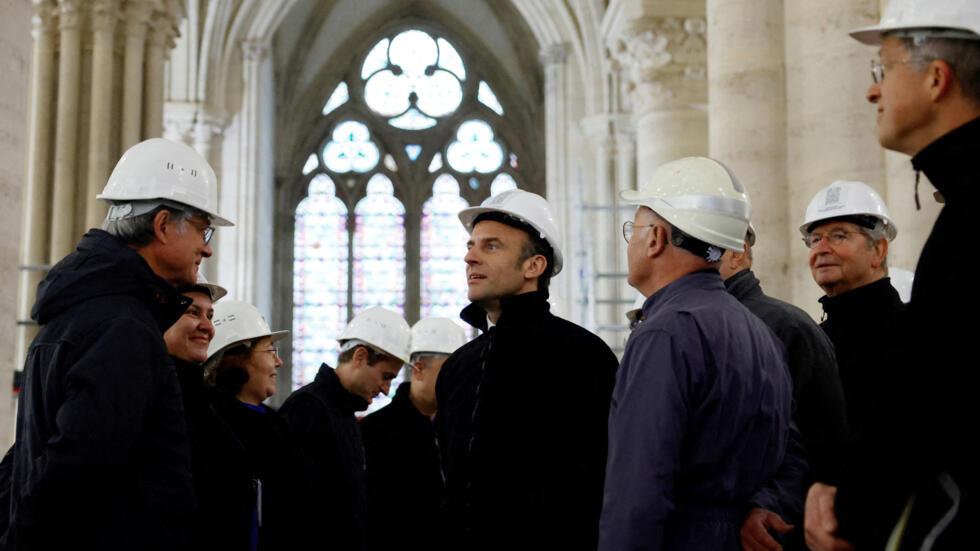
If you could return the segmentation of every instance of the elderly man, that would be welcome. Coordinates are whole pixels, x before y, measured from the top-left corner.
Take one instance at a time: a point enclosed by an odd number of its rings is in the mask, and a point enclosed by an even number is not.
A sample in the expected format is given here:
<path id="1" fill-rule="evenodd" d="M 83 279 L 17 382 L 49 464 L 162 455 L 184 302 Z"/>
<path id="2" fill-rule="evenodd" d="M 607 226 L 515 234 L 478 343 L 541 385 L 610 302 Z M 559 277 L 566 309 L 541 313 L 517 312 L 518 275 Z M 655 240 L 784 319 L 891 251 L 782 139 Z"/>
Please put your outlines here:
<path id="1" fill-rule="evenodd" d="M 447 549 L 595 549 L 606 453 L 608 407 L 618 361 L 603 340 L 583 328 L 551 314 L 547 298 L 550 278 L 561 270 L 563 257 L 557 225 L 549 203 L 543 197 L 523 190 L 510 190 L 486 199 L 481 206 L 462 210 L 458 216 L 470 234 L 465 257 L 469 304 L 461 313 L 463 320 L 483 332 L 448 358 L 435 384 L 439 412 L 435 419 L 447 485 L 441 536 Z"/>
<path id="2" fill-rule="evenodd" d="M 791 439 L 792 386 L 780 344 L 766 325 L 726 292 L 718 268 L 724 249 L 741 250 L 749 216 L 749 202 L 737 180 L 722 163 L 703 157 L 689 157 L 661 165 L 640 190 L 621 192 L 622 199 L 638 206 L 633 221 L 623 225 L 628 245 L 629 283 L 647 297 L 643 307 L 643 319 L 630 335 L 617 377 L 609 419 L 609 453 L 600 531 L 599 550 L 703 550 L 738 549 L 743 516 L 751 502 L 771 510 L 780 509 L 779 502 L 762 500 L 758 490 L 779 472 Z"/>
<path id="3" fill-rule="evenodd" d="M 369 535 L 369 550 L 385 550 L 394 548 L 419 549 L 430 548 L 436 539 L 431 523 L 420 522 L 418 518 L 437 515 L 443 492 L 442 474 L 432 422 L 437 410 L 435 384 L 443 364 L 452 353 L 466 342 L 465 332 L 457 323 L 449 319 L 432 317 L 420 320 L 412 328 L 411 361 L 411 381 L 401 383 L 391 404 L 365 418 L 361 423 L 366 454 L 369 524 L 372 528 Z"/>
<path id="4" fill-rule="evenodd" d="M 324 363 L 313 381 L 293 393 L 281 407 L 280 414 L 292 430 L 307 461 L 306 468 L 313 500 L 311 512 L 313 531 L 322 535 L 321 546 L 344 551 L 363 551 L 367 544 L 367 496 L 364 445 L 355 413 L 366 409 L 374 397 L 389 390 L 390 383 L 409 359 L 411 333 L 407 322 L 398 314 L 379 306 L 361 311 L 350 321 L 339 338 L 340 352 L 336 369 Z"/>
<path id="5" fill-rule="evenodd" d="M 772 330 L 785 347 L 790 376 L 793 382 L 793 395 L 796 406 L 794 419 L 802 434 L 803 443 L 807 451 L 811 468 L 801 489 L 804 494 L 812 481 L 837 472 L 842 441 L 847 429 L 844 399 L 832 343 L 804 310 L 763 293 L 759 280 L 752 271 L 753 255 L 756 235 L 750 223 L 741 253 L 727 249 L 723 254 L 719 270 L 728 291 Z M 743 549 L 752 550 L 774 549 L 778 542 L 769 535 L 766 529 L 782 532 L 790 529 L 774 512 L 753 508 L 742 531 Z M 788 536 L 792 548 L 803 549 L 803 529 L 798 529 Z M 796 525 L 801 519 L 787 519 Z"/>
<path id="6" fill-rule="evenodd" d="M 80 241 L 76 250 L 53 267 L 38 288 L 32 316 L 42 327 L 28 351 L 18 413 L 11 490 L 11 524 L 3 542 L 6 549 L 175 549 L 182 544 L 187 516 L 194 506 L 186 428 L 176 374 L 162 336 L 191 302 L 176 291 L 175 286 L 195 284 L 200 261 L 213 253 L 208 244 L 213 225 L 231 225 L 217 214 L 217 182 L 213 170 L 201 156 L 186 145 L 154 138 L 131 147 L 120 159 L 99 198 L 112 203 L 102 230 L 90 230 Z"/>
<path id="7" fill-rule="evenodd" d="M 872 62 L 873 81 L 866 98 L 877 106 L 878 138 L 883 147 L 912 155 L 912 166 L 926 175 L 946 202 L 920 255 L 909 304 L 896 330 L 877 357 L 890 376 L 882 381 L 884 401 L 873 412 L 847 462 L 850 467 L 836 486 L 815 484 L 808 495 L 806 525 L 808 544 L 814 549 L 881 548 L 888 539 L 899 549 L 964 549 L 975 545 L 975 526 L 980 514 L 975 470 L 980 461 L 975 444 L 962 431 L 976 423 L 974 391 L 979 385 L 973 346 L 979 328 L 972 313 L 980 309 L 980 296 L 975 291 L 976 268 L 970 262 L 980 186 L 975 162 L 980 156 L 980 4 L 961 0 L 891 0 L 879 24 L 850 33 L 862 43 L 878 46 L 879 60 Z"/>

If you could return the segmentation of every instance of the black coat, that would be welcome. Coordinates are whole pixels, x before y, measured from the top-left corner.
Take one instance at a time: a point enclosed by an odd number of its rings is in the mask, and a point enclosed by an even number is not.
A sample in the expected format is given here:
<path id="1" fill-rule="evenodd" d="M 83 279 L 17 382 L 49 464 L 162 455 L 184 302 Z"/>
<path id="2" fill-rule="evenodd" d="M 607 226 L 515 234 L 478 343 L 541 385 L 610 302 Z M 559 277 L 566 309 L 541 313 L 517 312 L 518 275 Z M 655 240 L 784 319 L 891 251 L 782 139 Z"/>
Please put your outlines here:
<path id="1" fill-rule="evenodd" d="M 367 516 L 364 448 L 355 412 L 367 409 L 368 402 L 344 388 L 333 368 L 323 363 L 314 381 L 291 394 L 279 411 L 295 435 L 305 461 L 305 472 L 314 500 L 309 512 L 312 516 L 312 524 L 323 539 L 323 545 L 333 550 L 358 551 L 365 549 Z"/>
<path id="2" fill-rule="evenodd" d="M 924 172 L 946 201 L 919 257 L 911 297 L 896 334 L 885 343 L 882 368 L 889 370 L 883 403 L 874 412 L 849 458 L 851 469 L 839 487 L 835 507 L 840 524 L 840 534 L 870 548 L 880 548 L 911 492 L 916 494 L 902 549 L 913 549 L 954 504 L 943 484 L 959 492 L 957 513 L 933 546 L 934 551 L 976 547 L 976 526 L 980 518 L 979 455 L 974 437 L 978 420 L 975 394 L 980 385 L 976 346 L 980 325 L 976 317 L 980 307 L 980 293 L 977 289 L 976 222 L 980 206 L 980 171 L 976 168 L 980 152 L 980 119 L 975 119 L 932 142 L 911 160 L 915 170 Z"/>
<path id="3" fill-rule="evenodd" d="M 410 398 L 410 381 L 400 384 L 392 403 L 362 419 L 361 424 L 366 455 L 368 502 L 369 550 L 389 550 L 394 548 L 417 549 L 431 548 L 436 538 L 435 531 L 425 528 L 419 519 L 437 513 L 441 500 L 443 484 L 438 452 L 431 420 L 417 410 Z"/>
<path id="4" fill-rule="evenodd" d="M 839 471 L 839 460 L 847 427 L 844 397 L 833 346 L 830 340 L 805 311 L 793 305 L 764 294 L 757 278 L 751 270 L 743 270 L 725 280 L 726 289 L 772 330 L 784 346 L 789 370 L 793 383 L 793 396 L 795 404 L 794 419 L 802 435 L 811 468 L 812 478 L 823 480 L 835 480 Z M 812 480 L 808 480 L 803 486 L 805 492 Z"/>
<path id="5" fill-rule="evenodd" d="M 889 375 L 883 361 L 884 344 L 895 338 L 896 321 L 906 307 L 886 276 L 879 280 L 832 297 L 826 296 L 819 298 L 827 318 L 819 325 L 833 343 L 839 367 L 840 380 L 843 387 L 848 423 L 852 432 L 857 433 L 861 431 L 870 413 L 880 400 L 882 392 L 882 383 Z"/>
<path id="6" fill-rule="evenodd" d="M 462 311 L 462 318 L 484 333 L 456 351 L 443 365 L 436 386 L 439 409 L 435 422 L 446 477 L 447 495 L 443 510 L 443 529 L 447 548 L 474 549 L 523 548 L 596 549 L 607 448 L 608 412 L 618 361 L 607 345 L 598 336 L 549 312 L 547 293 L 539 291 L 502 298 L 502 313 L 496 325 L 488 330 L 486 312 L 474 303 Z"/>
<path id="7" fill-rule="evenodd" d="M 11 486 L 11 525 L 3 543 L 9 549 L 175 549 L 184 541 L 187 518 L 194 507 L 187 433 L 176 374 L 161 333 L 179 317 L 190 301 L 157 275 L 136 252 L 102 230 L 90 230 L 78 244 L 77 250 L 53 267 L 38 289 L 32 316 L 42 327 L 28 352 L 19 404 Z"/>

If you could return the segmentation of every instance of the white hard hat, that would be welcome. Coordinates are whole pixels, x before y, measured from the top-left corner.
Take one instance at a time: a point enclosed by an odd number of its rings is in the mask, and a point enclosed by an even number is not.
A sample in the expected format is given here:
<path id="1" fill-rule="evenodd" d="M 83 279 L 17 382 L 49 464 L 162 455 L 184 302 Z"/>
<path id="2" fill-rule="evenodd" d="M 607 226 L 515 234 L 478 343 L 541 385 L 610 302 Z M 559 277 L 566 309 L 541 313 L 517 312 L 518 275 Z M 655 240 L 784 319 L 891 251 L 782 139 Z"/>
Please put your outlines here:
<path id="1" fill-rule="evenodd" d="M 237 344 L 265 337 L 271 337 L 271 341 L 275 342 L 282 339 L 288 335 L 290 331 L 271 331 L 267 322 L 258 309 L 248 303 L 236 300 L 228 300 L 215 305 L 212 321 L 215 328 L 215 334 L 208 347 L 208 363 L 212 363 L 220 358 L 219 354 Z"/>
<path id="2" fill-rule="evenodd" d="M 411 329 L 411 355 L 413 356 L 418 353 L 432 353 L 449 355 L 466 342 L 466 336 L 462 328 L 450 319 L 437 317 L 430 317 L 418 321 Z"/>
<path id="3" fill-rule="evenodd" d="M 233 223 L 217 214 L 218 198 L 217 179 L 213 169 L 203 157 L 188 145 L 162 138 L 152 138 L 136 144 L 126 151 L 115 166 L 104 189 L 96 198 L 112 203 L 107 219 L 123 219 L 148 212 L 157 206 L 173 203 L 175 208 L 187 206 L 207 214 L 212 225 L 232 227 Z"/>
<path id="4" fill-rule="evenodd" d="M 227 290 L 220 285 L 209 283 L 204 275 L 199 271 L 197 275 L 197 281 L 195 285 L 190 287 L 200 287 L 206 289 L 211 299 L 212 303 L 227 295 Z"/>
<path id="5" fill-rule="evenodd" d="M 886 34 L 898 31 L 918 31 L 934 36 L 952 38 L 980 40 L 980 3 L 976 0 L 891 0 L 884 12 L 879 24 L 850 31 L 850 36 L 867 45 L 879 45 Z"/>
<path id="6" fill-rule="evenodd" d="M 554 253 L 554 264 L 551 275 L 556 275 L 561 271 L 563 264 L 563 257 L 560 244 L 560 235 L 557 222 L 550 205 L 547 200 L 537 194 L 518 189 L 512 189 L 487 198 L 479 207 L 472 207 L 461 210 L 458 215 L 460 220 L 468 232 L 472 233 L 474 221 L 479 215 L 490 212 L 499 212 L 512 216 L 529 225 L 539 232 L 541 237 L 550 245 Z"/>
<path id="7" fill-rule="evenodd" d="M 409 363 L 410 351 L 411 331 L 408 324 L 403 317 L 394 312 L 381 307 L 373 307 L 364 310 L 355 316 L 347 325 L 338 340 L 341 345 L 342 351 L 346 349 L 344 345 L 349 341 L 356 341 L 367 345 L 400 360 L 405 363 Z"/>
<path id="8" fill-rule="evenodd" d="M 897 232 L 897 228 L 890 218 L 887 207 L 879 194 L 869 186 L 862 182 L 837 180 L 827 187 L 819 191 L 811 201 L 807 208 L 804 222 L 800 227 L 801 234 L 805 237 L 809 234 L 810 229 L 813 224 L 820 221 L 858 216 L 869 216 L 882 220 L 885 225 L 885 231 L 889 241 L 895 239 Z"/>
<path id="9" fill-rule="evenodd" d="M 739 252 L 743 250 L 750 213 L 750 203 L 740 183 L 726 166 L 716 160 L 705 157 L 687 157 L 660 165 L 641 189 L 620 191 L 620 197 L 631 204 L 646 206 L 672 225 L 699 240 L 714 246 Z"/>

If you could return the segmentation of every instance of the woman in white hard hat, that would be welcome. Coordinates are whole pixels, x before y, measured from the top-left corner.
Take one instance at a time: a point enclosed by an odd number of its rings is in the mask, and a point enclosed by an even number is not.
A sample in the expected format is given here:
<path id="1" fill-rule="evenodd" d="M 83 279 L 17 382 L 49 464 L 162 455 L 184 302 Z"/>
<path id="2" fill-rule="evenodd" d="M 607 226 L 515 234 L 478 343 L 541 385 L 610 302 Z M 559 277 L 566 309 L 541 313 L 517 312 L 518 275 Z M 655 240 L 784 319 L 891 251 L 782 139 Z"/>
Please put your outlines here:
<path id="1" fill-rule="evenodd" d="M 199 498 L 201 510 L 212 522 L 212 533 L 223 549 L 292 549 L 301 547 L 295 527 L 304 525 L 301 521 L 306 501 L 301 493 L 306 484 L 294 475 L 301 460 L 288 428 L 276 412 L 261 402 L 275 393 L 278 370 L 282 363 L 276 343 L 288 335 L 288 331 L 272 331 L 258 310 L 248 303 L 228 300 L 216 305 L 213 319 L 215 334 L 209 347 L 206 368 L 208 378 L 213 384 L 212 405 L 234 435 L 234 441 L 214 442 L 216 472 L 210 473 L 206 489 Z"/>

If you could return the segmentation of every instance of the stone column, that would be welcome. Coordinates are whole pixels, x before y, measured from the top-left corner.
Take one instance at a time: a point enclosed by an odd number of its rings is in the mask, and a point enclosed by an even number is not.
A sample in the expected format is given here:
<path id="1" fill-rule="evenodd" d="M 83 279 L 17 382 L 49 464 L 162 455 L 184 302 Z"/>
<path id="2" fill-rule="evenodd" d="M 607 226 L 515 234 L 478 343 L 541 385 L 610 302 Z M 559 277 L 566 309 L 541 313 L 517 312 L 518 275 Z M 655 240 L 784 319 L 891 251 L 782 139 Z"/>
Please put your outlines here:
<path id="1" fill-rule="evenodd" d="M 26 356 L 27 347 L 39 329 L 30 321 L 30 310 L 34 302 L 36 289 L 49 265 L 48 244 L 49 237 L 48 214 L 50 191 L 51 127 L 53 121 L 56 27 L 58 19 L 57 7 L 53 1 L 35 3 L 32 23 L 34 40 L 32 56 L 30 107 L 28 117 L 27 173 L 24 194 L 21 240 L 21 271 L 19 284 L 18 319 L 19 326 L 15 358 L 18 366 Z"/>
<path id="2" fill-rule="evenodd" d="M 51 226 L 49 257 L 52 263 L 72 251 L 76 237 L 74 229 L 75 211 L 80 67 L 81 43 L 81 24 L 80 0 L 59 0 L 60 55 L 58 73 L 57 114 L 55 136 L 54 167 L 54 185 L 52 201 Z"/>
<path id="3" fill-rule="evenodd" d="M 164 69 L 165 51 L 175 32 L 172 26 L 171 20 L 166 13 L 156 12 L 152 17 L 148 39 L 146 43 L 145 60 L 145 98 L 144 102 L 142 139 L 163 136 Z"/>
<path id="4" fill-rule="evenodd" d="M 568 224 L 572 202 L 569 193 L 571 187 L 567 172 L 568 150 L 567 71 L 568 47 L 564 44 L 553 44 L 541 49 L 540 58 L 544 69 L 545 81 L 544 85 L 546 164 L 546 190 L 545 195 L 555 210 L 559 225 L 563 234 L 565 251 L 564 260 L 565 264 L 560 274 L 551 280 L 552 298 L 558 297 L 563 298 L 569 295 L 571 282 L 569 274 L 576 273 L 576 261 L 568 243 L 570 238 Z M 560 309 L 566 312 L 570 311 L 567 304 L 563 304 Z"/>
<path id="5" fill-rule="evenodd" d="M 593 252 L 593 274 L 607 274 L 619 271 L 615 263 L 614 251 L 618 244 L 614 237 L 619 233 L 615 227 L 616 216 L 614 199 L 615 195 L 614 162 L 615 141 L 613 137 L 611 115 L 599 114 L 587 118 L 582 121 L 583 134 L 591 138 L 594 154 L 594 181 L 583 183 L 583 200 L 586 204 L 586 217 L 583 221 L 589 229 L 585 234 L 592 237 L 591 242 L 586 244 Z M 604 327 L 617 323 L 617 287 L 614 278 L 599 276 L 594 279 L 594 293 L 595 300 L 594 313 L 597 326 Z M 601 332 L 600 337 L 612 337 L 608 332 Z M 608 344 L 614 344 L 607 340 Z"/>
<path id="6" fill-rule="evenodd" d="M 752 220 L 758 236 L 753 269 L 760 278 L 767 293 L 788 300 L 791 296 L 791 286 L 788 279 L 790 246 L 798 244 L 798 233 L 788 231 L 790 219 L 796 219 L 788 210 L 786 160 L 786 93 L 784 51 L 783 0 L 707 0 L 708 43 L 709 139 L 709 154 L 729 166 L 745 187 L 752 203 Z"/>
<path id="7" fill-rule="evenodd" d="M 865 101 L 865 93 L 870 84 L 869 61 L 875 55 L 873 50 L 848 37 L 847 31 L 851 28 L 877 23 L 878 0 L 824 0 L 818 3 L 807 0 L 784 0 L 785 36 L 793 38 L 785 41 L 787 117 L 787 178 L 789 194 L 786 234 L 791 237 L 789 276 L 792 283 L 792 302 L 819 318 L 821 309 L 815 301 L 823 294 L 813 281 L 809 270 L 807 249 L 795 239 L 807 205 L 817 191 L 837 179 L 862 180 L 882 193 L 884 178 L 883 152 L 877 141 L 875 107 Z"/>
<path id="8" fill-rule="evenodd" d="M 648 178 L 656 167 L 666 162 L 682 157 L 707 154 L 707 91 L 705 75 L 705 20 L 701 17 L 643 17 L 633 21 L 624 38 L 616 42 L 616 55 L 620 64 L 629 71 L 625 84 L 636 126 L 637 177 L 640 184 Z"/>
<path id="9" fill-rule="evenodd" d="M 123 73 L 121 152 L 141 141 L 144 79 L 143 75 L 144 63 L 144 56 L 147 28 L 152 8 L 146 0 L 129 0 L 125 9 L 125 41 Z"/>
<path id="10" fill-rule="evenodd" d="M 112 91 L 114 61 L 113 56 L 115 27 L 119 16 L 117 0 L 97 0 L 92 9 L 92 20 L 94 39 L 93 51 L 88 164 L 87 184 L 85 188 L 86 215 L 85 228 L 100 227 L 106 213 L 105 203 L 94 198 L 105 186 L 109 173 L 111 128 L 112 124 Z"/>

